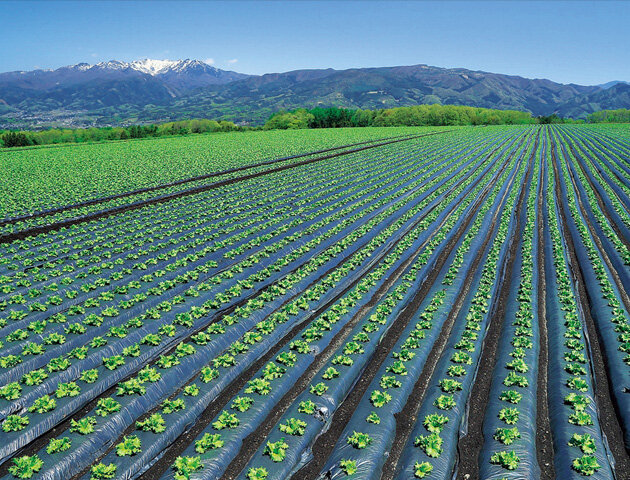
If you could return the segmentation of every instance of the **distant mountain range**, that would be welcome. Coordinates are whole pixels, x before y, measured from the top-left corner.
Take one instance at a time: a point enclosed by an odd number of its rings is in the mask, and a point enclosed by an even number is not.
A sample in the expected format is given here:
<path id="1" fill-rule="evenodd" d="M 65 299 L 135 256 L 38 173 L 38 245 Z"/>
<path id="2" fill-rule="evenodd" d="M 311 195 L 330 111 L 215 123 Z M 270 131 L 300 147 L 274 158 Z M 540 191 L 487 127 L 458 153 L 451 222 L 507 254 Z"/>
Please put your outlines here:
<path id="1" fill-rule="evenodd" d="M 604 88 L 602 89 L 607 89 L 614 86 L 618 84 L 623 84 L 630 85 L 630 82 L 615 80 L 616 81 L 612 81 L 602 84 L 601 84 L 597 86 Z"/>
<path id="2" fill-rule="evenodd" d="M 249 75 L 219 69 L 199 60 L 144 60 L 131 62 L 109 61 L 93 65 L 82 63 L 53 70 L 18 71 L 0 74 L 0 127 L 7 128 L 66 126 L 115 125 L 166 121 L 197 117 L 231 120 L 240 123 L 260 124 L 275 110 L 335 106 L 372 109 L 435 103 L 530 111 L 534 115 L 558 114 L 579 119 L 594 111 L 611 108 L 630 108 L 630 84 L 621 80 L 595 86 L 585 86 L 456 68 L 450 69 L 421 65 L 340 70 L 328 69 L 301 70 L 261 75 Z"/>

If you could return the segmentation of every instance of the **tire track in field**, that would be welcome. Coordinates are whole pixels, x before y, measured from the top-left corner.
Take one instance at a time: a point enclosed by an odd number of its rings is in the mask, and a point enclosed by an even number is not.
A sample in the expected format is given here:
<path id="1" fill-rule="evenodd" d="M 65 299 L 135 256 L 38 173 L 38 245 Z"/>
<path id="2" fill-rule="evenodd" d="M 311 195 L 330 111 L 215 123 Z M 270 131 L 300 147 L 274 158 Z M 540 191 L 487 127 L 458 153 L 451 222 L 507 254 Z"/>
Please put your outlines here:
<path id="1" fill-rule="evenodd" d="M 299 179 L 294 182 L 284 186 L 280 189 L 275 191 L 278 200 L 282 205 L 287 207 L 291 206 L 295 207 L 294 199 L 294 195 L 291 191 L 292 186 L 305 184 L 305 181 Z M 149 217 L 153 219 L 148 222 L 143 218 L 145 228 L 149 223 L 155 227 L 165 224 L 163 219 L 158 219 L 152 213 Z M 97 247 L 107 243 L 107 239 L 103 239 L 90 246 L 84 246 L 83 250 L 93 251 Z M 351 171 L 345 171 L 344 173 L 335 178 L 349 182 L 353 175 Z M 254 206 L 242 212 L 250 215 L 260 207 L 261 200 L 259 198 Z M 227 192 L 227 197 L 233 202 L 238 195 L 238 191 L 234 191 Z M 37 267 L 42 267 L 45 262 L 40 262 L 24 268 L 25 272 Z M 356 160 L 350 163 L 353 165 L 364 167 L 365 163 L 361 160 Z M 205 200 L 198 199 L 190 205 L 198 206 L 204 204 Z M 106 224 L 99 228 L 98 232 L 101 233 L 108 228 Z M 65 260 L 71 255 L 70 254 L 59 256 L 56 258 Z M 431 150 L 429 154 L 435 156 L 435 152 L 439 149 Z M 210 218 L 206 216 L 206 223 L 210 222 Z M 116 224 L 108 224 L 111 229 Z M 136 217 L 126 217 L 132 220 Z M 336 191 L 342 191 L 338 187 Z M 183 207 L 180 204 L 178 208 Z M 189 223 L 184 225 L 190 225 Z"/>

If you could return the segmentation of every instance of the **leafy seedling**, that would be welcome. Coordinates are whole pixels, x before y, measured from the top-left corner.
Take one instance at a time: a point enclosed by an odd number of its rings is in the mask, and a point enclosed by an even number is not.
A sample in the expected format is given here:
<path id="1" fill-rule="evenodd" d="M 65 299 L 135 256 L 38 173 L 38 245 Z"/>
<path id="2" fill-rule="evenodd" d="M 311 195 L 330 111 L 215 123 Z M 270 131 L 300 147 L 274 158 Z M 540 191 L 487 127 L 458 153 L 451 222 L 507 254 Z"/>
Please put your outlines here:
<path id="1" fill-rule="evenodd" d="M 264 453 L 270 457 L 273 462 L 282 462 L 286 455 L 286 450 L 289 446 L 284 440 L 284 438 L 282 438 L 275 442 L 267 442 Z"/>
<path id="2" fill-rule="evenodd" d="M 372 439 L 368 434 L 354 431 L 352 435 L 347 438 L 347 443 L 355 448 L 359 449 L 363 449 L 372 443 Z"/>

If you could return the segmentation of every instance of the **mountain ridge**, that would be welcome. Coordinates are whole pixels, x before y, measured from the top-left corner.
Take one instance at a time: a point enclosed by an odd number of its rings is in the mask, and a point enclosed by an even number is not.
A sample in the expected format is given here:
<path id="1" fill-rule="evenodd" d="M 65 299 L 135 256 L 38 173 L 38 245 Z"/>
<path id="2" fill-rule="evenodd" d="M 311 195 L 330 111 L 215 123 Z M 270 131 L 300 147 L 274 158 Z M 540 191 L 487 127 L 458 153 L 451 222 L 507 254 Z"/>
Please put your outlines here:
<path id="1" fill-rule="evenodd" d="M 610 88 L 619 84 L 623 84 L 630 85 L 630 82 L 618 80 L 612 80 L 614 81 L 605 82 L 607 83 L 596 85 L 604 89 L 606 89 Z"/>
<path id="2" fill-rule="evenodd" d="M 112 60 L 95 64 L 80 63 L 51 70 L 23 71 L 0 73 L 0 126 L 41 127 L 52 125 L 82 126 L 145 123 L 200 117 L 231 120 L 240 123 L 262 123 L 274 111 L 285 109 L 337 106 L 351 108 L 373 109 L 434 103 L 529 111 L 534 115 L 556 114 L 580 118 L 601 108 L 630 108 L 630 85 L 620 80 L 593 86 L 557 83 L 546 79 L 536 79 L 461 68 L 444 68 L 421 64 L 406 66 L 335 69 L 306 69 L 259 75 L 249 75 L 217 68 L 205 62 L 193 59 L 173 60 L 142 59 L 130 62 Z"/>

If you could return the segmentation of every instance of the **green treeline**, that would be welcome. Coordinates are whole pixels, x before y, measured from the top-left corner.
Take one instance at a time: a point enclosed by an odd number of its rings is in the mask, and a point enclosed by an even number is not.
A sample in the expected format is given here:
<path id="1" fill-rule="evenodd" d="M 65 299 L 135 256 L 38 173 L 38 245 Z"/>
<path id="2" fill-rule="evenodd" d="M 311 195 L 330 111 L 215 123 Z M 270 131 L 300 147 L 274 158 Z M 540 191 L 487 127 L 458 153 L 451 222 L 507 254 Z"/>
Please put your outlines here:
<path id="1" fill-rule="evenodd" d="M 630 123 L 630 109 L 617 109 L 615 110 L 603 110 L 595 112 L 587 116 L 587 123 Z"/>
<path id="2" fill-rule="evenodd" d="M 359 127 L 372 126 L 441 126 L 474 125 L 525 124 L 539 123 L 538 119 L 532 117 L 530 113 L 510 110 L 500 110 L 461 106 L 432 104 L 376 110 L 354 110 L 333 107 L 329 108 L 299 109 L 291 111 L 281 111 L 271 116 L 265 125 L 264 129 L 315 128 Z"/>
<path id="3" fill-rule="evenodd" d="M 272 114 L 263 127 L 236 126 L 233 122 L 204 119 L 183 120 L 155 125 L 135 125 L 124 127 L 83 128 L 71 129 L 52 129 L 37 131 L 0 131 L 0 147 L 22 147 L 26 146 L 71 143 L 80 143 L 200 133 L 272 129 L 337 128 L 346 127 L 427 126 L 503 125 L 561 123 L 575 123 L 574 120 L 561 118 L 556 115 L 534 117 L 528 112 L 433 104 L 375 110 L 348 109 L 335 107 L 327 108 L 299 109 Z M 612 122 L 630 122 L 630 110 L 604 110 L 590 115 L 588 119 L 589 123 Z"/>
<path id="4" fill-rule="evenodd" d="M 0 131 L 0 146 L 9 147 L 19 147 L 37 145 L 95 142 L 113 140 L 123 140 L 135 138 L 157 137 L 171 135 L 184 135 L 193 133 L 224 132 L 244 129 L 231 122 L 201 119 L 170 122 L 158 125 L 134 125 L 127 127 L 112 127 L 77 129 L 52 129 L 37 131 Z"/>

